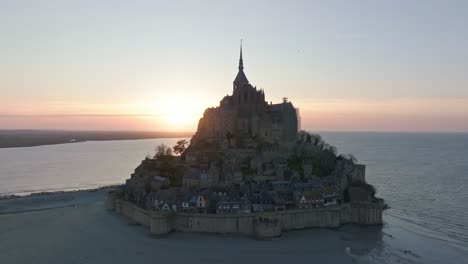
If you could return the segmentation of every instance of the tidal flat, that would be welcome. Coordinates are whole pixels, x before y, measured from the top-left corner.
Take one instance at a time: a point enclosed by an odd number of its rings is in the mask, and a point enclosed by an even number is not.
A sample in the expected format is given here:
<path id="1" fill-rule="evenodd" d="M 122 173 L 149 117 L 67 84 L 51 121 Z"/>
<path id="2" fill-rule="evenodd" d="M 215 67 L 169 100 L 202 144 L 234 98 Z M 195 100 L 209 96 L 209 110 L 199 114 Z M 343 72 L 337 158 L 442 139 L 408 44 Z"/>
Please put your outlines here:
<path id="1" fill-rule="evenodd" d="M 104 188 L 98 190 L 55 193 L 0 200 L 0 263 L 146 263 L 155 261 L 165 263 L 283 263 L 293 261 L 297 263 L 321 262 L 326 263 L 463 263 L 467 256 L 465 252 L 446 246 L 438 240 L 432 240 L 409 230 L 410 227 L 396 218 L 386 215 L 384 226 L 363 227 L 354 225 L 346 225 L 338 229 L 310 229 L 285 233 L 280 238 L 261 241 L 238 235 L 215 235 L 180 233 L 174 233 L 161 237 L 151 236 L 146 228 L 135 224 L 105 208 L 105 201 L 108 189 Z"/>

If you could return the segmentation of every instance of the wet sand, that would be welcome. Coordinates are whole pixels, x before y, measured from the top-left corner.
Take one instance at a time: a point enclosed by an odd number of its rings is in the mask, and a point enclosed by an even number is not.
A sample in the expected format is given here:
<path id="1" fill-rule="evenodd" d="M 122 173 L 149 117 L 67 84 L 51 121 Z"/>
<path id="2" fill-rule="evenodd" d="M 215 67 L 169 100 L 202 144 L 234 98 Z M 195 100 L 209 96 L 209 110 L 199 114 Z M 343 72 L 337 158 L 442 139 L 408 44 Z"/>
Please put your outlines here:
<path id="1" fill-rule="evenodd" d="M 431 240 L 405 230 L 396 222 L 380 227 L 363 227 L 348 225 L 338 229 L 319 229 L 303 230 L 285 233 L 281 238 L 265 241 L 259 241 L 237 235 L 217 235 L 173 233 L 164 237 L 152 237 L 146 228 L 129 223 L 126 219 L 107 210 L 104 205 L 107 189 L 93 191 L 83 191 L 24 197 L 4 200 L 0 201 L 0 263 L 283 263 L 442 263 L 463 263 L 467 255 L 455 249 L 441 247 L 436 240 Z"/>

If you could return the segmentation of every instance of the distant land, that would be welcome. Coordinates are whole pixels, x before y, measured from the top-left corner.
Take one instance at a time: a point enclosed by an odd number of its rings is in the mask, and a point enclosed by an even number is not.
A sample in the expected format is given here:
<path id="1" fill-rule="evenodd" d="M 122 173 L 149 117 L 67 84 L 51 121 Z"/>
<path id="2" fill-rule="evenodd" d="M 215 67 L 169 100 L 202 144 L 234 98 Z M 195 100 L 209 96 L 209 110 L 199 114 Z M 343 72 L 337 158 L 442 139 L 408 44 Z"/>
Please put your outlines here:
<path id="1" fill-rule="evenodd" d="M 78 131 L 56 130 L 0 130 L 0 148 L 27 147 L 46 145 L 70 143 L 89 141 L 123 140 L 146 139 L 156 138 L 191 137 L 194 132 L 169 132 L 127 131 Z"/>

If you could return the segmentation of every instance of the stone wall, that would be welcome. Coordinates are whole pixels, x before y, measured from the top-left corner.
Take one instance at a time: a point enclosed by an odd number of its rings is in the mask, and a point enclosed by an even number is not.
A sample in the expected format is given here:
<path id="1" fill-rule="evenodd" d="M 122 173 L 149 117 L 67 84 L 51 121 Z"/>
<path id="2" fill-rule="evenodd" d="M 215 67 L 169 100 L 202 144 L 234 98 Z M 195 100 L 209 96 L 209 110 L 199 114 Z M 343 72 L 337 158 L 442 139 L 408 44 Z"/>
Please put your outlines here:
<path id="1" fill-rule="evenodd" d="M 180 212 L 174 213 L 164 213 L 146 210 L 140 208 L 133 204 L 122 200 L 110 193 L 107 203 L 108 208 L 144 226 L 148 226 L 152 234 L 159 235 L 167 234 L 172 231 L 181 232 L 212 233 L 239 233 L 260 238 L 265 238 L 279 236 L 282 231 L 310 228 L 335 228 L 347 223 L 352 223 L 366 225 L 375 225 L 382 224 L 382 214 L 383 202 L 378 201 L 374 203 L 352 203 L 334 207 L 317 209 L 303 209 L 291 210 L 280 212 L 272 212 L 241 214 L 207 214 L 185 213 Z M 268 223 L 257 221 L 261 218 L 275 219 L 275 223 Z"/>
<path id="2" fill-rule="evenodd" d="M 108 208 L 113 210 L 117 213 L 121 214 L 135 222 L 144 226 L 150 227 L 150 216 L 151 212 L 138 207 L 130 203 L 114 197 L 108 197 L 108 201 L 107 204 Z"/>

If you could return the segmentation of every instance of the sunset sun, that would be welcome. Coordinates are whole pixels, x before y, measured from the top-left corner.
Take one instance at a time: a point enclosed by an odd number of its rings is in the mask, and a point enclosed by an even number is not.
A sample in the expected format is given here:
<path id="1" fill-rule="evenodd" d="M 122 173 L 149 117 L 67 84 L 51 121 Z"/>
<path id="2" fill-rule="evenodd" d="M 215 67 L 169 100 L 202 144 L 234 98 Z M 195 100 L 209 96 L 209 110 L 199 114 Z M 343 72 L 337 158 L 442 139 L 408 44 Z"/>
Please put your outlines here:
<path id="1" fill-rule="evenodd" d="M 199 102 L 199 100 L 194 100 L 188 96 L 181 96 L 176 94 L 174 95 L 168 95 L 166 100 L 157 102 L 150 108 L 149 113 L 161 122 L 157 122 L 162 125 L 161 129 L 168 130 L 192 130 L 196 128 L 196 124 L 203 113 L 203 103 Z"/>

